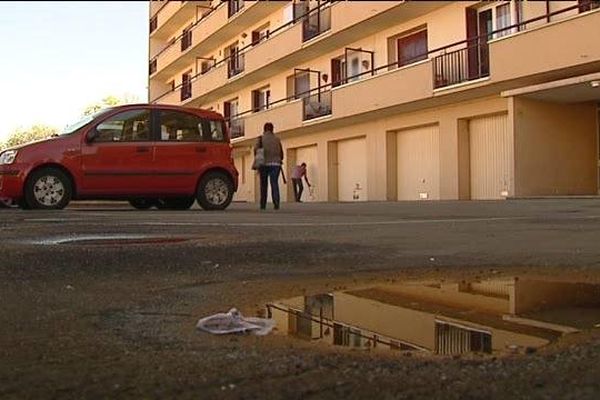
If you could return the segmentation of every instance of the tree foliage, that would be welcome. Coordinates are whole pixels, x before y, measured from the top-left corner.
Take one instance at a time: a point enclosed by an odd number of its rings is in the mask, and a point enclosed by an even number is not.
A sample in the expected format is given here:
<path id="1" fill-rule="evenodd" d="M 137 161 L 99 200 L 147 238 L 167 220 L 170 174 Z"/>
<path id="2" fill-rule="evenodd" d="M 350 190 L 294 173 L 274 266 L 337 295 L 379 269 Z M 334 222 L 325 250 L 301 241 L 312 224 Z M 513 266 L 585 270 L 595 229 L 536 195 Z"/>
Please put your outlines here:
<path id="1" fill-rule="evenodd" d="M 8 138 L 5 142 L 0 144 L 0 149 L 16 146 L 30 142 L 45 139 L 59 133 L 58 129 L 51 126 L 41 124 L 37 124 L 27 128 L 19 127 L 9 134 Z"/>
<path id="2" fill-rule="evenodd" d="M 84 109 L 83 114 L 85 116 L 93 114 L 102 109 L 109 107 L 125 104 L 129 104 L 138 102 L 139 100 L 137 96 L 125 93 L 123 96 L 119 97 L 112 95 L 107 96 L 100 101 L 90 104 Z"/>

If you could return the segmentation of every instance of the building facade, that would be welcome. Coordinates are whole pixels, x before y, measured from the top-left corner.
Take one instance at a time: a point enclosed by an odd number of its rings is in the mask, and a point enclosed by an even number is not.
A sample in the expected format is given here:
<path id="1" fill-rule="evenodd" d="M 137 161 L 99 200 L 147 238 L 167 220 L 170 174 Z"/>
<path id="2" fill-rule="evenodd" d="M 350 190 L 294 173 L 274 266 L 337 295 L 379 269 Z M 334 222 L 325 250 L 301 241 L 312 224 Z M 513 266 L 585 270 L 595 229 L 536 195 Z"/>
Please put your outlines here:
<path id="1" fill-rule="evenodd" d="M 151 102 L 206 108 L 222 113 L 228 121 L 241 183 L 235 200 L 255 202 L 259 186 L 252 166 L 252 148 L 265 122 L 272 122 L 285 150 L 284 168 L 288 177 L 295 163 L 307 162 L 312 188 L 305 201 L 371 201 L 493 199 L 567 195 L 597 195 L 599 191 L 600 145 L 600 2 L 588 0 L 570 1 L 219 1 L 150 1 L 149 98 Z M 284 199 L 293 199 L 292 186 L 281 186 Z"/>

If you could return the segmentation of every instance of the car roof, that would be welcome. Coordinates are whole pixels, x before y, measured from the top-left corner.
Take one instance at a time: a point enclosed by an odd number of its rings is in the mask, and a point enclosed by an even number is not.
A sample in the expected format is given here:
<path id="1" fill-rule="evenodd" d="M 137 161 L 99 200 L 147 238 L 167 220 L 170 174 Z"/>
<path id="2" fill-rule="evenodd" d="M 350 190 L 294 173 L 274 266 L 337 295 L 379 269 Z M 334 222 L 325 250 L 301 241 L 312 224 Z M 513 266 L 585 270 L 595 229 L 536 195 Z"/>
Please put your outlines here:
<path id="1" fill-rule="evenodd" d="M 176 105 L 161 104 L 141 103 L 130 104 L 118 105 L 111 108 L 111 110 L 117 110 L 135 108 L 141 108 L 141 107 L 153 109 L 158 109 L 178 111 L 189 112 L 203 117 L 215 119 L 221 119 L 224 117 L 222 115 L 216 112 L 199 108 L 178 106 Z"/>

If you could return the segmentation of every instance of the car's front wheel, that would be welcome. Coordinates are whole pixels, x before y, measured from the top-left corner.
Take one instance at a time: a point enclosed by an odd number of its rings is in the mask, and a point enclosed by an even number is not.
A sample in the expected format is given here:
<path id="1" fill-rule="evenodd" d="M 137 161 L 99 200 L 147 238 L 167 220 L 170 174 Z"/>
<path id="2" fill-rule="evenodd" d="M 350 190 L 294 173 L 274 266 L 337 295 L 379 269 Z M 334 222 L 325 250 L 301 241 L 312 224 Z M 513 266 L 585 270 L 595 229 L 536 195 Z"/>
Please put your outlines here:
<path id="1" fill-rule="evenodd" d="M 225 174 L 220 172 L 210 172 L 203 176 L 199 183 L 196 197 L 199 204 L 204 210 L 223 210 L 228 207 L 232 200 L 234 191 L 233 181 Z"/>
<path id="2" fill-rule="evenodd" d="M 49 210 L 62 209 L 66 207 L 70 201 L 72 196 L 72 185 L 68 176 L 60 170 L 55 168 L 45 168 L 33 172 L 26 182 L 25 189 L 25 201 L 26 205 L 33 209 L 44 209 Z"/>

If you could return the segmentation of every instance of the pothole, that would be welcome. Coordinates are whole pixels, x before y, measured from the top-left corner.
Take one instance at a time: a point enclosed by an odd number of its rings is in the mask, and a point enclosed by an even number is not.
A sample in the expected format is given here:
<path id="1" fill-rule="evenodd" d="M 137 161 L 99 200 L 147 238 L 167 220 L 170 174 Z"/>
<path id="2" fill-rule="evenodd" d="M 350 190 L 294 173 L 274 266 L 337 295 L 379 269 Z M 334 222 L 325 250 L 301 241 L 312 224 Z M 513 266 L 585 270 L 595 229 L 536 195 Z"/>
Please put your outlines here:
<path id="1" fill-rule="evenodd" d="M 472 353 L 499 355 L 530 353 L 554 342 L 562 336 L 600 327 L 600 285 L 581 282 L 566 282 L 515 277 L 502 279 L 449 282 L 441 281 L 388 284 L 365 288 L 289 298 L 268 303 L 266 307 L 267 316 L 276 320 L 276 332 L 303 340 L 356 349 L 377 351 L 416 352 L 428 355 L 455 356 Z"/>
<path id="2" fill-rule="evenodd" d="M 99 235 L 87 235 L 65 236 L 47 238 L 25 241 L 29 244 L 40 245 L 71 245 L 94 246 L 116 246 L 139 245 L 166 244 L 175 244 L 199 239 L 200 238 L 176 236 L 158 236 L 129 234 L 103 234 Z"/>

